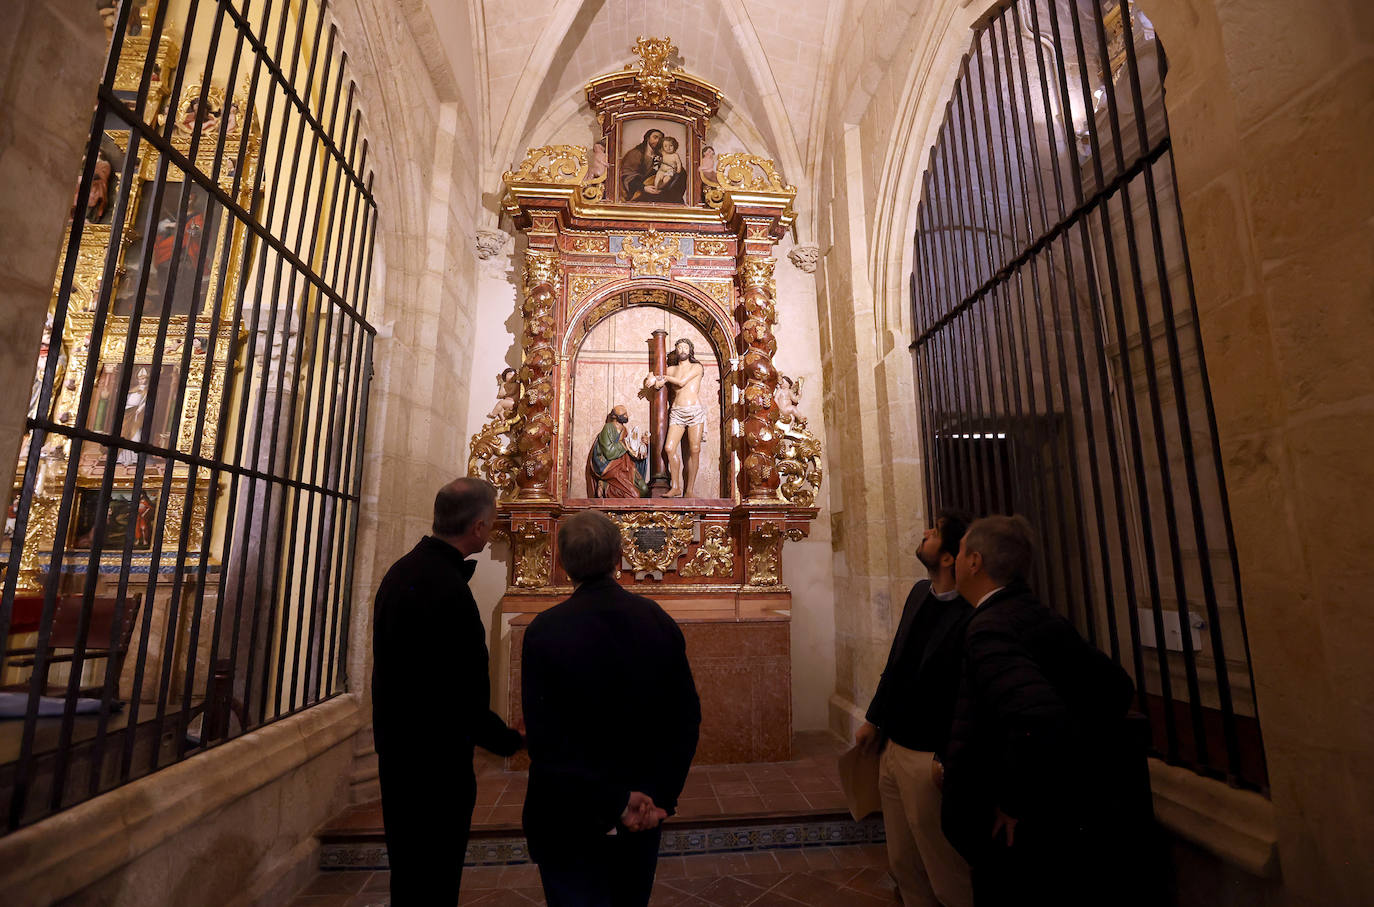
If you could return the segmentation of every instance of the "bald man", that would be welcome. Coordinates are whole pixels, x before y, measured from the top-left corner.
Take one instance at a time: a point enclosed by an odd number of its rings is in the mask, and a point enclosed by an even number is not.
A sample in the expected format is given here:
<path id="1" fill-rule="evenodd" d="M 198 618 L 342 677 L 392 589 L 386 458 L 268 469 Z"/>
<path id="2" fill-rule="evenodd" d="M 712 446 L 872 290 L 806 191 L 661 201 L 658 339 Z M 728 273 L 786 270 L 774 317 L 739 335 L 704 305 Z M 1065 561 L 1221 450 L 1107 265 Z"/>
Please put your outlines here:
<path id="1" fill-rule="evenodd" d="M 476 565 L 470 558 L 486 547 L 496 515 L 496 489 L 481 479 L 461 478 L 443 487 L 436 496 L 432 532 L 390 568 L 378 589 L 373 624 L 373 718 L 393 906 L 456 904 L 476 792 L 472 749 L 478 745 L 499 755 L 512 755 L 524 742 L 490 707 L 489 663 L 484 626 L 468 584 Z"/>

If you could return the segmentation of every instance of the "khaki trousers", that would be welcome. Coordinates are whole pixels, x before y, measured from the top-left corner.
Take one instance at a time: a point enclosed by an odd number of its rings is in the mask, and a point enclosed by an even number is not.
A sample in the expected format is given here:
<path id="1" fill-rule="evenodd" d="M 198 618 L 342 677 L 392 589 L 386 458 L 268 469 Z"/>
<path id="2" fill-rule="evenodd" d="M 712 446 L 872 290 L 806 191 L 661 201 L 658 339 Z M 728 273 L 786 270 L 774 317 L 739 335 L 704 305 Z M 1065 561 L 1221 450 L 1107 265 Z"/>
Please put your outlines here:
<path id="1" fill-rule="evenodd" d="M 972 907 L 973 899 L 969 868 L 945 837 L 941 829 L 941 793 L 930 776 L 934 753 L 910 750 L 888 740 L 881 755 L 879 765 L 879 783 L 890 868 L 898 886 L 904 907 Z"/>

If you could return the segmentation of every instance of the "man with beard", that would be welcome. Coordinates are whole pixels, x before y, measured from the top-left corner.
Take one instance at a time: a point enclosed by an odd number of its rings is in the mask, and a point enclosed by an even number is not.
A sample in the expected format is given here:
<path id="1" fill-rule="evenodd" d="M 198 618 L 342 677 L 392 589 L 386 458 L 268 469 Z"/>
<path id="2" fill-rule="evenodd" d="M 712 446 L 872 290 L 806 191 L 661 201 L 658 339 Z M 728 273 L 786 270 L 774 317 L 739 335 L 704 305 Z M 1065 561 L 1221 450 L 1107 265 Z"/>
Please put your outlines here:
<path id="1" fill-rule="evenodd" d="M 628 150 L 620 160 L 618 177 L 622 187 L 622 198 L 626 201 L 643 201 L 646 184 L 651 182 L 661 160 L 664 133 L 660 129 L 652 128 L 645 132 L 641 143 Z"/>
<path id="2" fill-rule="evenodd" d="M 625 405 L 616 405 L 606 417 L 605 425 L 589 451 L 586 469 L 587 492 L 590 498 L 635 498 L 647 496 L 647 445 L 639 430 L 632 431 L 628 428 L 629 416 Z"/>
<path id="3" fill-rule="evenodd" d="M 908 596 L 883 674 L 855 742 L 869 752 L 880 750 L 879 785 L 890 867 L 905 906 L 971 907 L 973 901 L 968 866 L 941 832 L 941 793 L 935 782 L 939 758 L 948 742 L 960 676 L 960 660 L 964 630 L 974 610 L 956 591 L 954 565 L 968 520 L 963 515 L 944 510 L 923 536 L 916 555 L 929 572 L 929 579 L 917 582 Z"/>

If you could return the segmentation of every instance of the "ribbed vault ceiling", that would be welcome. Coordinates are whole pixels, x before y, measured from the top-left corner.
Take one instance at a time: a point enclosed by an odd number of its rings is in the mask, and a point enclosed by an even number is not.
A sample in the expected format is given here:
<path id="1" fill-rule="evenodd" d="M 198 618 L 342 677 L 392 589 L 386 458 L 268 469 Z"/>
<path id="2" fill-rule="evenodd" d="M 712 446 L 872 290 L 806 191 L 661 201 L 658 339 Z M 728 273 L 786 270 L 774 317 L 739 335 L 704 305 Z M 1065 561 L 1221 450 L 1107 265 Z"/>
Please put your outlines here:
<path id="1" fill-rule="evenodd" d="M 775 158 L 791 182 L 804 181 L 803 162 L 809 158 L 810 129 L 817 112 L 826 18 L 829 6 L 825 0 L 684 0 L 672 3 L 649 3 L 644 0 L 521 0 L 517 3 L 474 0 L 475 59 L 471 63 L 479 90 L 483 89 L 482 131 L 489 168 L 499 173 L 532 145 L 544 144 L 557 121 L 566 119 L 571 106 L 581 106 L 581 91 L 588 79 L 623 67 L 635 59 L 630 51 L 638 36 L 670 36 L 679 48 L 678 64 L 691 73 L 718 85 L 727 97 L 727 118 L 742 122 L 735 134 L 758 136 L 768 147 L 748 149 Z M 429 0 L 432 7 L 447 0 Z"/>

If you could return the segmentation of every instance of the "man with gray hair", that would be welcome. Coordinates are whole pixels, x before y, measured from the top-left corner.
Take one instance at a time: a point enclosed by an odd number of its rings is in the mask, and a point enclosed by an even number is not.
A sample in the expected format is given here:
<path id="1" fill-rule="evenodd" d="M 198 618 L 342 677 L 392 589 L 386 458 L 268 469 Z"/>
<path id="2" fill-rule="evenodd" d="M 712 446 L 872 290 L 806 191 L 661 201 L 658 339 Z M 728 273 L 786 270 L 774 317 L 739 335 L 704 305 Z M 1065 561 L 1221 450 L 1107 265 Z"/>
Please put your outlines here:
<path id="1" fill-rule="evenodd" d="M 627 591 L 615 579 L 622 546 L 619 528 L 602 512 L 587 509 L 564 520 L 557 532 L 558 559 L 576 588 L 567 600 L 538 615 L 527 628 L 522 651 L 522 697 L 531 764 L 523 818 L 530 854 L 539 867 L 547 904 L 641 907 L 647 903 L 652 890 L 660 836 L 659 823 L 674 811 L 699 739 L 700 707 L 680 628 L 654 601 Z"/>
<path id="2" fill-rule="evenodd" d="M 1122 746 L 1134 684 L 1123 669 L 1102 652 L 1086 643 L 1068 620 L 1037 602 L 1027 582 L 1034 555 L 1033 532 L 1024 517 L 995 515 L 975 521 L 965 533 L 954 565 L 958 592 L 975 607 L 964 638 L 964 673 L 943 772 L 942 824 L 948 838 L 970 864 L 976 907 L 992 905 L 1139 903 L 1140 881 L 1115 874 L 1127 848 L 1130 791 L 1122 788 Z"/>
<path id="3" fill-rule="evenodd" d="M 456 905 L 476 790 L 472 748 L 477 745 L 503 756 L 519 750 L 523 738 L 490 709 L 489 663 L 484 626 L 468 583 L 477 563 L 469 558 L 486 548 L 496 516 L 496 490 L 489 482 L 474 478 L 459 478 L 441 488 L 435 499 L 432 532 L 389 569 L 378 589 L 373 620 L 373 725 L 390 873 L 391 904 Z"/>

